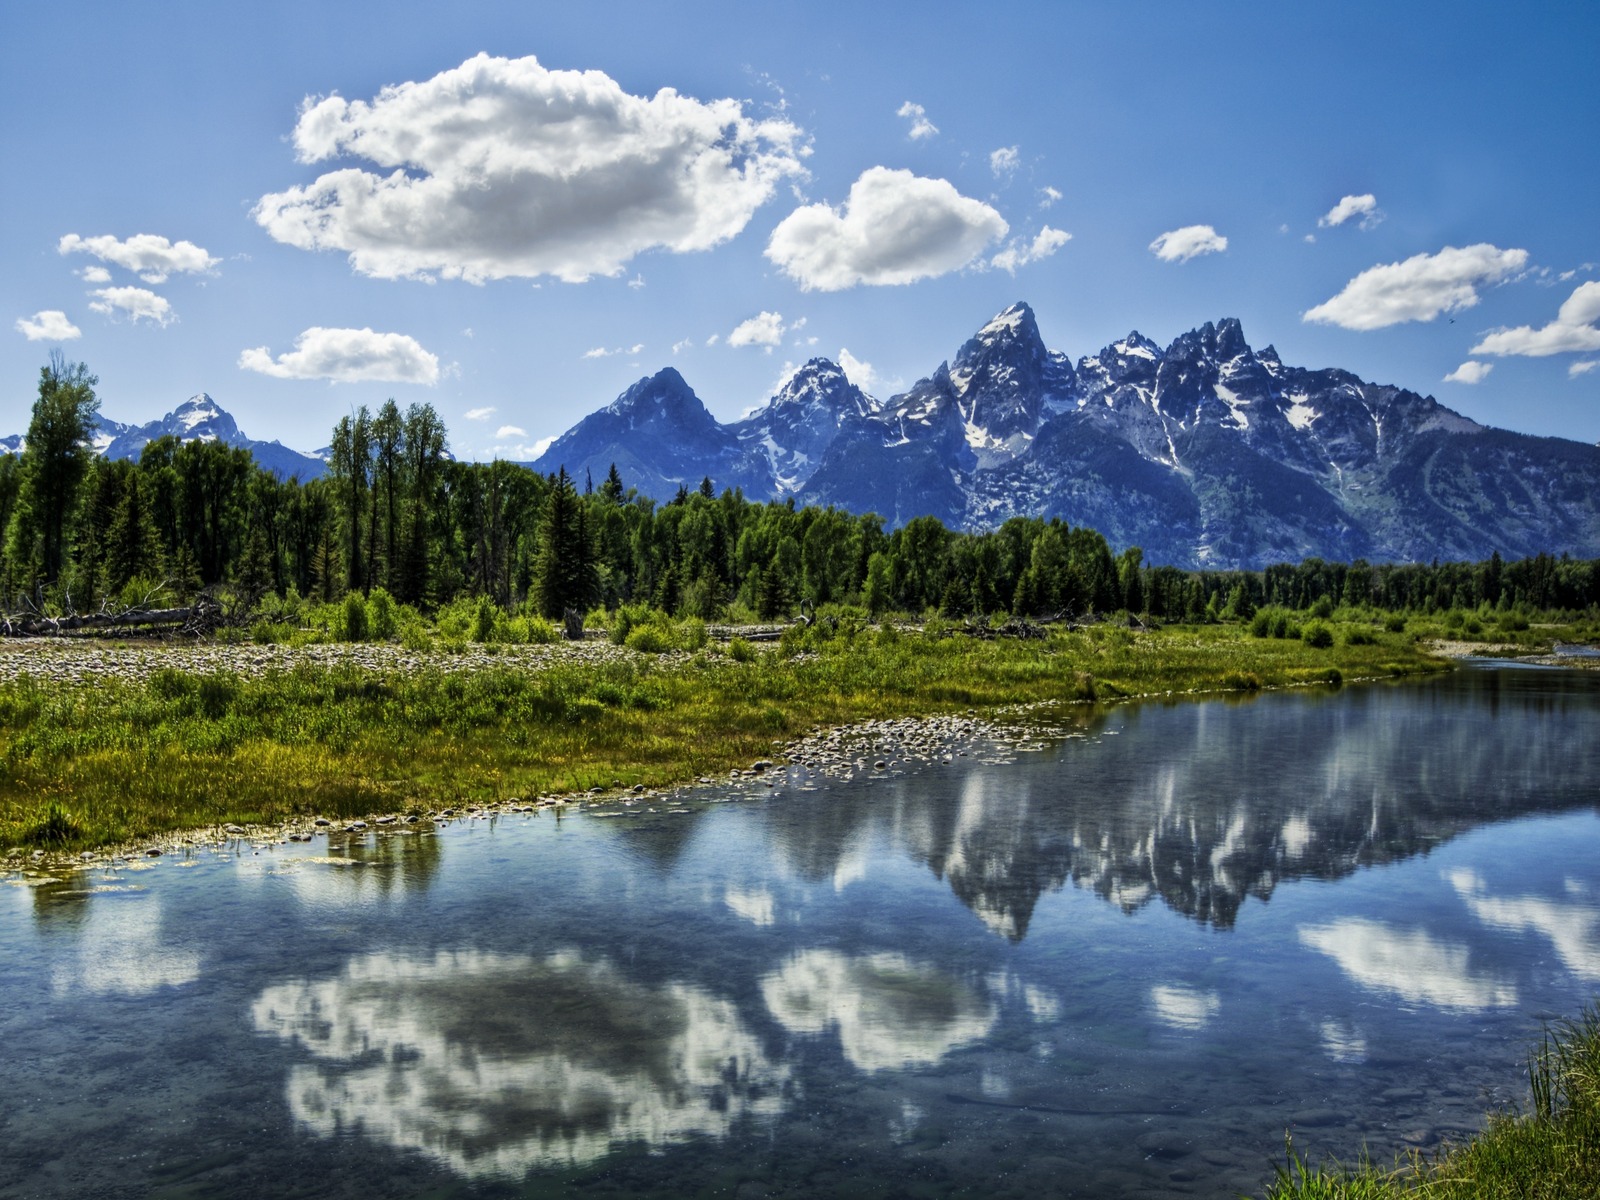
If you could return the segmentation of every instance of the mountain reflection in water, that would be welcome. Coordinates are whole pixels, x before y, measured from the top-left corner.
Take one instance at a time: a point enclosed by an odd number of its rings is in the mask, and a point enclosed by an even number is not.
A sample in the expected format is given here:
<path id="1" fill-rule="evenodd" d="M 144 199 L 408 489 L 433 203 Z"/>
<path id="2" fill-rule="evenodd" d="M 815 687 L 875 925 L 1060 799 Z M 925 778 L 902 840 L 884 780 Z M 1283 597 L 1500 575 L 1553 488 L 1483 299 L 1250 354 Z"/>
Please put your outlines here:
<path id="1" fill-rule="evenodd" d="M 251 1008 L 256 1029 L 302 1045 L 321 1062 L 293 1066 L 286 1090 L 295 1121 L 321 1136 L 356 1127 L 397 1147 L 420 1150 L 465 1175 L 519 1177 L 531 1168 L 588 1165 L 629 1141 L 659 1147 L 697 1135 L 724 1135 L 738 1118 L 776 1115 L 788 1069 L 771 1061 L 728 1001 L 681 982 L 653 988 L 628 980 L 611 964 L 564 951 L 541 958 L 460 950 L 424 959 L 381 953 L 353 958 L 333 980 L 285 982 L 265 989 Z"/>
<path id="2" fill-rule="evenodd" d="M 810 794 L 764 810 L 770 841 L 786 867 L 803 878 L 844 886 L 862 874 L 866 847 L 881 840 L 931 869 L 994 933 L 1020 943 L 1041 896 L 1072 881 L 1131 913 L 1157 898 L 1175 911 L 1216 928 L 1232 927 L 1247 896 L 1267 900 L 1280 880 L 1341 878 L 1367 866 L 1405 859 L 1489 821 L 1595 804 L 1591 764 L 1572 748 L 1591 739 L 1592 706 L 1496 673 L 1480 672 L 1400 707 L 1383 703 L 1382 689 L 1351 690 L 1336 696 L 1265 697 L 1253 704 L 1123 706 L 1097 715 L 1086 737 L 1067 740 L 1038 756 L 1040 769 L 999 775 L 972 770 L 951 781 L 925 772 Z"/>

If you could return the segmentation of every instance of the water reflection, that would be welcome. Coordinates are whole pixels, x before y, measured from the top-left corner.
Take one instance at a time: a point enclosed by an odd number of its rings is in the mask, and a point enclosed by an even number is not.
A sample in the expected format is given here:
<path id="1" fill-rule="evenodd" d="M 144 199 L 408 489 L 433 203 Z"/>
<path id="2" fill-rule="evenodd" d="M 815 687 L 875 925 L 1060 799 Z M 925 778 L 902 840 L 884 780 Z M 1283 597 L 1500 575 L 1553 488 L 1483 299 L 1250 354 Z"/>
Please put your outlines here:
<path id="1" fill-rule="evenodd" d="M 935 1064 L 956 1047 L 984 1038 L 996 1022 L 996 1007 L 965 982 L 931 965 L 915 963 L 898 953 L 848 955 L 829 949 L 810 949 L 795 954 L 780 968 L 761 979 L 761 992 L 772 1015 L 794 1034 L 816 1035 L 836 1026 L 846 1059 L 859 1069 L 869 1072 Z"/>
<path id="2" fill-rule="evenodd" d="M 973 764 L 950 775 L 931 771 L 805 795 L 767 809 L 768 839 L 788 872 L 841 889 L 864 877 L 870 848 L 882 841 L 928 867 L 989 929 L 1015 943 L 1025 937 L 1039 898 L 1071 881 L 1131 913 L 1156 900 L 1207 925 L 1230 928 L 1248 896 L 1264 900 L 1287 878 L 1340 878 L 1367 866 L 1405 859 L 1488 821 L 1594 804 L 1598 761 L 1588 731 L 1592 701 L 1543 679 L 1468 672 L 1395 706 L 1379 688 L 1327 697 L 1272 695 L 1250 704 L 1145 705 L 1103 712 L 1040 760 L 1054 759 L 1048 769 L 1000 774 Z"/>
<path id="3" fill-rule="evenodd" d="M 1582 881 L 1571 879 L 1564 881 L 1569 898 L 1566 902 L 1536 896 L 1496 897 L 1489 895 L 1487 885 L 1477 873 L 1466 869 L 1458 869 L 1449 875 L 1452 886 L 1477 918 L 1490 927 L 1513 932 L 1537 932 L 1548 938 L 1567 969 L 1579 978 L 1589 981 L 1600 981 L 1600 908 Z"/>
<path id="4" fill-rule="evenodd" d="M 201 963 L 199 954 L 172 944 L 164 935 L 161 902 L 147 895 L 106 897 L 75 917 L 80 929 L 75 952 L 57 964 L 51 974 L 52 988 L 57 995 L 85 992 L 103 995 L 142 996 L 195 981 L 200 975 Z"/>
<path id="5" fill-rule="evenodd" d="M 333 979 L 292 981 L 265 989 L 251 1007 L 255 1029 L 301 1045 L 322 1062 L 292 1068 L 287 1095 L 295 1121 L 323 1137 L 356 1127 L 395 1146 L 422 1151 L 464 1175 L 518 1177 L 531 1168 L 590 1164 L 627 1142 L 659 1147 L 698 1135 L 721 1137 L 742 1117 L 770 1117 L 780 1111 L 787 1069 L 769 1059 L 730 1003 L 689 984 L 647 986 L 628 979 L 609 963 L 566 952 L 543 958 L 455 950 L 424 959 L 381 953 L 356 957 Z"/>
<path id="6" fill-rule="evenodd" d="M 1511 1006 L 1517 1003 L 1517 989 L 1511 982 L 1469 969 L 1467 944 L 1438 940 L 1422 930 L 1405 930 L 1379 921 L 1353 917 L 1299 929 L 1300 942 L 1332 958 L 1352 981 L 1371 990 L 1392 994 L 1411 1004 L 1425 1004 L 1448 1010 L 1477 1010 Z"/>
<path id="7" fill-rule="evenodd" d="M 1214 991 L 1196 989 L 1185 985 L 1157 985 L 1150 988 L 1150 1002 L 1157 1020 L 1177 1030 L 1196 1031 L 1204 1028 L 1220 1011 L 1221 997 Z"/>

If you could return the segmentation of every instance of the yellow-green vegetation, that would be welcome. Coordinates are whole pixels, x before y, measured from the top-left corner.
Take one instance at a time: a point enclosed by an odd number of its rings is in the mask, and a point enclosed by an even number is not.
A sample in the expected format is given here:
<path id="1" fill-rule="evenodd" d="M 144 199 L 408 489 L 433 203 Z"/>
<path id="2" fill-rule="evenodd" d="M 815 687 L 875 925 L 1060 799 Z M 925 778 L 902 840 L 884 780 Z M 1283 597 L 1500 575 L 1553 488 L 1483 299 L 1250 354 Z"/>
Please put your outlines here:
<path id="1" fill-rule="evenodd" d="M 1104 624 L 1034 639 L 972 637 L 937 619 L 921 627 L 872 626 L 856 618 L 789 629 L 779 643 L 708 642 L 705 625 L 639 611 L 610 633 L 624 644 L 576 659 L 558 650 L 538 661 L 477 651 L 464 666 L 448 633 L 401 670 L 401 649 L 386 652 L 396 667 L 317 664 L 303 659 L 253 672 L 160 670 L 146 679 L 112 678 L 79 684 L 22 677 L 0 686 L 0 844 L 74 849 L 224 822 L 270 822 L 317 813 L 336 816 L 631 785 L 668 785 L 772 755 L 773 743 L 814 728 L 882 717 L 1211 690 L 1241 691 L 1443 669 L 1407 636 L 1378 632 L 1368 641 L 1317 648 L 1297 639 L 1255 639 L 1238 626 L 1173 627 L 1149 632 Z"/>
<path id="2" fill-rule="evenodd" d="M 1289 1148 L 1288 1162 L 1267 1194 L 1269 1200 L 1578 1200 L 1600 1196 L 1600 1008 L 1590 1007 L 1577 1019 L 1548 1032 L 1528 1063 L 1532 1097 L 1529 1112 L 1495 1114 L 1482 1134 L 1460 1145 L 1447 1146 L 1434 1156 L 1415 1155 L 1387 1171 L 1367 1162 L 1354 1167 L 1310 1167 Z"/>

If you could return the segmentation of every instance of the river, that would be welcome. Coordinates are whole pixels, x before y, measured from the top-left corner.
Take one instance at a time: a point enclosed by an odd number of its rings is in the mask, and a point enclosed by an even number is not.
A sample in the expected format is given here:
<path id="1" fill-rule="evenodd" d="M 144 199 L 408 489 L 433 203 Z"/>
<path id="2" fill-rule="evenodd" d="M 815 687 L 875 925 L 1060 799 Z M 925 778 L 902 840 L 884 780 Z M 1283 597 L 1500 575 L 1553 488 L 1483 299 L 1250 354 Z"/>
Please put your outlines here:
<path id="1" fill-rule="evenodd" d="M 1577 1013 L 1600 989 L 1600 672 L 1469 667 L 1441 678 L 1256 697 L 1076 710 L 1050 733 L 975 744 L 947 763 L 864 769 L 847 781 L 804 771 L 603 807 L 459 819 L 393 832 L 332 833 L 307 845 L 253 842 L 120 863 L 52 880 L 10 870 L 0 901 L 0 1197 L 895 1196 L 1230 1197 L 1262 1190 L 1292 1129 L 1298 1151 L 1380 1160 L 1478 1129 L 1486 1112 L 1523 1097 L 1522 1061 L 1543 1020 Z"/>

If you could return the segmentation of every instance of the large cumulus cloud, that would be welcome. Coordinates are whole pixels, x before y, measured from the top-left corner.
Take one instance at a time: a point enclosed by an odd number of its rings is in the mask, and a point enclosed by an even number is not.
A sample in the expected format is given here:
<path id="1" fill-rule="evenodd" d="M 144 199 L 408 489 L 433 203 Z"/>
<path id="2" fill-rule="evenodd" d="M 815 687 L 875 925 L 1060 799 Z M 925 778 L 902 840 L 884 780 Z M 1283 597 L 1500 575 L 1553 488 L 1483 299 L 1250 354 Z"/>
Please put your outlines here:
<path id="1" fill-rule="evenodd" d="M 866 170 L 853 184 L 845 204 L 837 209 L 824 203 L 802 206 L 782 221 L 772 233 L 765 255 L 806 290 L 836 291 L 863 284 L 884 285 L 904 284 L 954 271 L 971 263 L 988 244 L 1005 236 L 1010 227 L 995 209 L 980 201 L 961 195 L 948 180 L 919 177 L 911 172 L 878 166 Z"/>
<path id="2" fill-rule="evenodd" d="M 619 273 L 633 256 L 656 247 L 679 252 L 704 250 L 737 235 L 783 178 L 803 174 L 803 131 L 783 118 L 754 119 L 733 99 L 702 102 L 665 88 L 648 98 L 631 95 L 603 72 L 547 70 L 534 58 L 507 59 L 481 54 L 430 79 L 387 87 L 371 102 L 331 96 L 306 100 L 293 133 L 298 157 L 307 164 L 352 157 L 372 166 L 339 166 L 309 184 L 262 196 L 254 217 L 276 240 L 305 249 L 346 251 L 357 271 L 377 277 L 459 278 L 471 281 L 550 275 L 570 282 Z"/>

